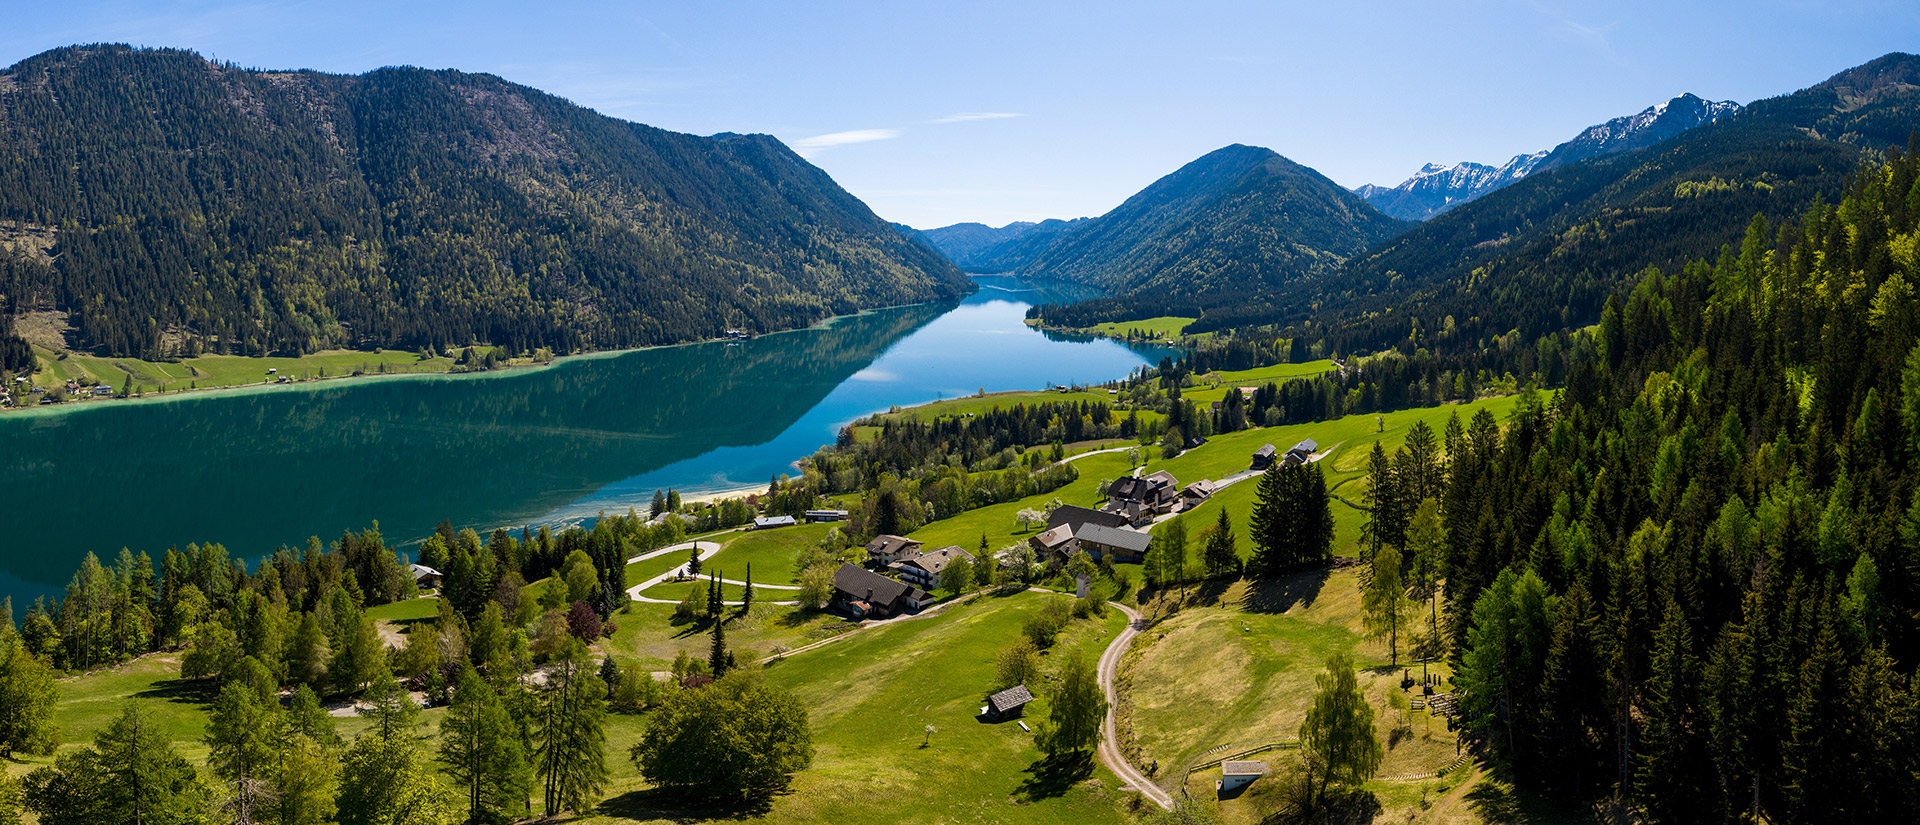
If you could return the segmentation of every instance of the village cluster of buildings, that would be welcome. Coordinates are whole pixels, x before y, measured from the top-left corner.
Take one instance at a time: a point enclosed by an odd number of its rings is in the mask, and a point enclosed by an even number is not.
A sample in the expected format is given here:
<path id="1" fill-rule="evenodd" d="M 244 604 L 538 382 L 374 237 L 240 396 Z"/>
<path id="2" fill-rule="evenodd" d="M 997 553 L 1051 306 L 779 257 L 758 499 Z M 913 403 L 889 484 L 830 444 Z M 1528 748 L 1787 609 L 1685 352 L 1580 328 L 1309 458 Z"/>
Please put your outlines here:
<path id="1" fill-rule="evenodd" d="M 15 377 L 13 386 L 0 386 L 0 407 L 28 406 L 31 402 L 29 396 L 40 396 L 39 404 L 50 404 L 55 402 L 44 387 L 30 384 L 26 377 Z M 111 397 L 115 395 L 115 389 L 105 384 L 98 384 L 89 386 L 70 379 L 64 384 L 68 399 L 76 399 L 91 397 Z"/>
<path id="2" fill-rule="evenodd" d="M 1207 478 L 1182 486 L 1176 477 L 1164 471 L 1118 479 L 1109 485 L 1106 503 L 1098 509 L 1069 505 L 1059 506 L 1049 513 L 1045 529 L 1027 539 L 1038 559 L 1064 561 L 1080 551 L 1096 562 L 1136 563 L 1144 560 L 1152 539 L 1147 529 L 1158 520 L 1202 504 L 1222 486 Z M 878 535 L 866 545 L 866 566 L 846 563 L 835 572 L 833 608 L 856 618 L 883 618 L 914 612 L 931 601 L 942 571 L 957 559 L 976 560 L 958 545 L 927 551 L 920 541 L 897 535 Z M 1278 461 L 1285 466 L 1308 462 L 1319 445 L 1306 439 L 1282 454 L 1269 443 L 1253 454 L 1249 471 L 1263 471 Z M 756 530 L 794 524 L 790 516 L 756 520 Z M 825 520 L 845 517 L 845 511 L 819 511 Z"/>

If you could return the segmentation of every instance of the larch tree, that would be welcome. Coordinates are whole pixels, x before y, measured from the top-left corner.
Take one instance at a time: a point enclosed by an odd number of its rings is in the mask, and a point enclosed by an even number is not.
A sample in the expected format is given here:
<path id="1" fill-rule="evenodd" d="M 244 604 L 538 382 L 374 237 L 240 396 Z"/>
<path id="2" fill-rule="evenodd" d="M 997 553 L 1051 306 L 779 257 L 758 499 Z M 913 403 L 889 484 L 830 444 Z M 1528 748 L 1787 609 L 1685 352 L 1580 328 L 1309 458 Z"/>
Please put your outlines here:
<path id="1" fill-rule="evenodd" d="M 607 777 L 604 755 L 604 684 L 587 666 L 582 649 L 575 649 L 550 672 L 547 685 L 540 691 L 534 732 L 536 772 L 543 784 L 544 813 L 551 818 L 564 810 L 584 810 L 594 802 Z"/>
<path id="2" fill-rule="evenodd" d="M 1398 664 L 1398 645 L 1401 622 L 1407 603 L 1401 572 L 1401 549 L 1391 543 L 1382 542 L 1375 548 L 1369 574 L 1362 592 L 1366 625 L 1376 638 L 1384 637 L 1389 647 L 1390 664 Z"/>
<path id="3" fill-rule="evenodd" d="M 255 822 L 273 795 L 266 777 L 271 771 L 276 743 L 274 734 L 278 726 L 278 704 L 266 705 L 253 690 L 237 681 L 230 681 L 221 690 L 208 717 L 208 727 L 204 740 L 209 748 L 209 762 L 216 776 L 229 784 L 221 796 L 223 809 L 240 822 Z"/>
<path id="4" fill-rule="evenodd" d="M 533 776 L 517 735 L 516 728 L 496 693 L 470 665 L 461 670 L 451 704 L 440 726 L 439 760 L 447 766 L 447 772 L 466 797 L 469 822 L 485 821 L 500 817 L 514 818 L 526 814 Z"/>

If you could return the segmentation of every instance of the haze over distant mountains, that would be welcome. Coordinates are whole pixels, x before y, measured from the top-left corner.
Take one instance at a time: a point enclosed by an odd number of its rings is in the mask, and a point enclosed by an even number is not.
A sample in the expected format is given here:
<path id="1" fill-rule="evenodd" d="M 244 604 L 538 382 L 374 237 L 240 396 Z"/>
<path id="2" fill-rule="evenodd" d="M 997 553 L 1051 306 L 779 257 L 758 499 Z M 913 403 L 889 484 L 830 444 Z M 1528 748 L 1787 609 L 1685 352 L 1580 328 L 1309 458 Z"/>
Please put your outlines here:
<path id="1" fill-rule="evenodd" d="M 1535 172 L 1551 169 L 1589 158 L 1651 146 L 1689 130 L 1738 112 L 1741 105 L 1731 101 L 1706 101 L 1689 92 L 1630 116 L 1618 117 L 1583 130 L 1579 135 L 1549 150 L 1515 156 L 1500 168 L 1466 161 L 1452 166 L 1429 164 L 1393 188 L 1364 184 L 1353 191 L 1390 216 L 1418 222 L 1504 187 Z"/>

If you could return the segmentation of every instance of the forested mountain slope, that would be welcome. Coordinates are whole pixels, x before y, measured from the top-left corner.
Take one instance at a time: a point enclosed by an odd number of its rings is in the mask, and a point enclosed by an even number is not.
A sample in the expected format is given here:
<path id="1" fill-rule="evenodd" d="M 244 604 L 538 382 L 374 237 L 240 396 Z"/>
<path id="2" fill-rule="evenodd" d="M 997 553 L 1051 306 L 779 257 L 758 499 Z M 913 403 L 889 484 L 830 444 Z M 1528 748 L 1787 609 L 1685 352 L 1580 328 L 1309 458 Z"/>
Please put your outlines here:
<path id="1" fill-rule="evenodd" d="M 1331 272 L 1350 256 L 1406 229 L 1406 224 L 1385 215 L 1320 174 L 1264 148 L 1235 144 L 1210 153 L 1153 183 L 1110 212 L 1069 229 L 1019 272 L 1028 276 L 1097 286 L 1117 294 L 1150 293 L 1157 296 L 1188 296 L 1271 287 Z"/>
<path id="2" fill-rule="evenodd" d="M 55 49 L 0 71 L 0 233 L 58 228 L 51 256 L 11 253 L 0 267 L 0 289 L 13 312 L 56 307 L 68 311 L 80 345 L 116 353 L 163 356 L 206 348 L 241 353 L 302 352 L 329 346 L 440 346 L 478 341 L 566 350 L 656 344 L 714 336 L 727 328 L 784 329 L 867 307 L 954 298 L 973 289 L 965 276 L 930 249 L 898 233 L 819 170 L 767 135 L 688 136 L 608 117 L 489 75 L 390 67 L 358 76 L 242 70 L 183 51 L 99 45 Z"/>
<path id="3" fill-rule="evenodd" d="M 1029 264 L 1065 232 L 1090 220 L 1085 217 L 1070 220 L 1050 219 L 1038 222 L 1016 222 L 997 228 L 977 223 L 964 223 L 918 231 L 920 236 L 958 266 L 967 271 L 996 274 L 1016 271 Z"/>
<path id="4" fill-rule="evenodd" d="M 1894 53 L 1791 95 L 1755 102 L 1740 112 L 1649 148 L 1597 158 L 1542 172 L 1436 217 L 1350 261 L 1339 273 L 1309 285 L 1297 285 L 1210 310 L 1195 331 L 1250 322 L 1315 323 L 1315 337 L 1325 336 L 1343 350 L 1390 345 L 1421 329 L 1422 344 L 1446 330 L 1468 342 L 1518 329 L 1525 335 L 1597 320 L 1602 302 L 1622 280 L 1651 265 L 1670 269 L 1737 241 L 1756 214 L 1778 221 L 1795 215 L 1816 198 L 1837 200 L 1847 178 L 1870 153 L 1905 144 L 1920 122 L 1920 57 Z"/>

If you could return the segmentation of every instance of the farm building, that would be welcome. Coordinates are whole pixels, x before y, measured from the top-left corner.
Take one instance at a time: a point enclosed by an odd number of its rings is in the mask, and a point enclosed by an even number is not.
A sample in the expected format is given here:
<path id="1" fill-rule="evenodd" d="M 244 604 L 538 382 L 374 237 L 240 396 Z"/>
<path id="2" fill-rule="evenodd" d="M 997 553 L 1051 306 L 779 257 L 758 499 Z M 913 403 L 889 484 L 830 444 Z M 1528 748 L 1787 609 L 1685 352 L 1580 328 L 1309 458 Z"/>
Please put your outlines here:
<path id="1" fill-rule="evenodd" d="M 1267 773 L 1268 767 L 1264 761 L 1227 761 L 1222 763 L 1222 778 L 1218 785 L 1218 792 L 1222 796 L 1238 791 Z"/>
<path id="2" fill-rule="evenodd" d="M 988 700 L 988 705 L 982 710 L 982 715 L 990 719 L 999 720 L 1010 719 L 1022 715 L 1025 706 L 1035 698 L 1024 685 L 1019 685 L 994 694 Z"/>

